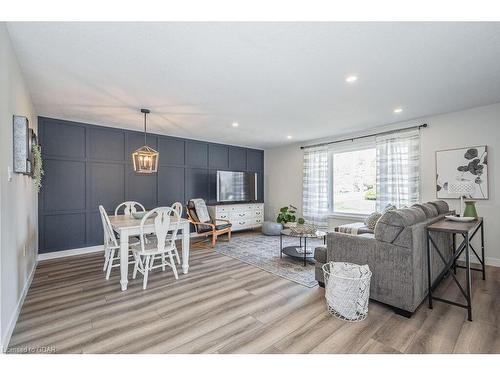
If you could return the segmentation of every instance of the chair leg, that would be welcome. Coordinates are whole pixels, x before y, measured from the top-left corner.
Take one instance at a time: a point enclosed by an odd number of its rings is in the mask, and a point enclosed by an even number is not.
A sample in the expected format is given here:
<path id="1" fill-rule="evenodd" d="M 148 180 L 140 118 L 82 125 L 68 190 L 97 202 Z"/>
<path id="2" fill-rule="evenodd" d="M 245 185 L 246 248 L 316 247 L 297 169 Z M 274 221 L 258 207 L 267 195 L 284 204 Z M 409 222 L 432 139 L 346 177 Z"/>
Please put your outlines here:
<path id="1" fill-rule="evenodd" d="M 174 261 L 172 252 L 169 252 L 169 255 L 171 267 L 173 271 L 176 280 L 177 278 L 178 280 L 178 275 L 175 263 Z"/>
<path id="2" fill-rule="evenodd" d="M 133 274 L 132 278 L 135 279 L 136 279 L 136 277 L 139 265 L 140 257 L 140 255 L 137 255 L 135 252 L 134 255 L 133 253 L 134 257 L 135 260 Z"/>
<path id="3" fill-rule="evenodd" d="M 212 247 L 215 247 L 216 242 L 217 238 L 217 235 L 214 233 L 212 236 Z"/>
<path id="4" fill-rule="evenodd" d="M 228 241 L 232 240 L 231 239 L 231 230 L 229 230 L 228 235 Z"/>
<path id="5" fill-rule="evenodd" d="M 109 261 L 109 253 L 110 253 L 109 249 L 105 249 L 104 252 L 104 256 L 105 260 L 104 262 L 103 271 L 106 271 L 107 270 L 107 266 Z"/>
<path id="6" fill-rule="evenodd" d="M 113 267 L 115 252 L 114 248 L 113 251 L 112 249 L 108 258 L 107 270 L 106 275 L 106 280 L 109 280 L 110 275 L 112 267 Z"/>
<path id="7" fill-rule="evenodd" d="M 147 286 L 148 276 L 150 265 L 149 267 L 150 259 L 150 255 L 146 256 L 145 263 L 144 261 L 145 266 L 144 268 L 143 289 L 146 289 Z"/>
<path id="8" fill-rule="evenodd" d="M 165 271 L 165 255 L 163 252 L 161 255 L 162 269 L 162 271 Z"/>

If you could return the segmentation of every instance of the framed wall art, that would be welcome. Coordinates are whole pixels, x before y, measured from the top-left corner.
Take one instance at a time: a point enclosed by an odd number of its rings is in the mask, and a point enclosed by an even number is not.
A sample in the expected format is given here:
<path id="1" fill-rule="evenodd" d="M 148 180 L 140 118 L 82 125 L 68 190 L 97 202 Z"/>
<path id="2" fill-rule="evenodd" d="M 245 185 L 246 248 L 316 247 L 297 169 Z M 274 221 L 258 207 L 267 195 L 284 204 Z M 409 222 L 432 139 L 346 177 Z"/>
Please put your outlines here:
<path id="1" fill-rule="evenodd" d="M 475 146 L 471 147 L 438 151 L 436 153 L 436 192 L 437 198 L 444 199 L 457 198 L 464 197 L 472 199 L 488 199 L 488 169 L 487 146 Z"/>

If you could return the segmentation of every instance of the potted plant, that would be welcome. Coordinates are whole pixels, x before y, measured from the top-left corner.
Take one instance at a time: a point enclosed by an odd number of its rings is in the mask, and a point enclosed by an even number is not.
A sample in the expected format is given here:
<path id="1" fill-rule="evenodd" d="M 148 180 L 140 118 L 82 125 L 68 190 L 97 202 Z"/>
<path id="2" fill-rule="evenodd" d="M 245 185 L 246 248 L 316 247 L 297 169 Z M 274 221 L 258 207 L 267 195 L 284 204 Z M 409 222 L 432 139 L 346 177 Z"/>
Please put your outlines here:
<path id="1" fill-rule="evenodd" d="M 295 224 L 296 218 L 295 214 L 297 209 L 297 208 L 292 205 L 287 206 L 283 207 L 280 210 L 276 221 L 281 224 L 286 228 L 291 226 Z"/>

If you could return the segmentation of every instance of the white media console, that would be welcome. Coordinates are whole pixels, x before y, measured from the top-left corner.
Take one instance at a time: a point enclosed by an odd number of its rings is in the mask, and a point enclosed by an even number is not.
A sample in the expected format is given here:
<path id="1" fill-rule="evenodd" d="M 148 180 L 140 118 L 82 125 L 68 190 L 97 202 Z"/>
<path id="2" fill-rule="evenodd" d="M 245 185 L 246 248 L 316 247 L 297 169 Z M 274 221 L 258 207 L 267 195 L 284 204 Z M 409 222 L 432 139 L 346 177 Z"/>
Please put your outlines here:
<path id="1" fill-rule="evenodd" d="M 245 203 L 243 204 L 229 204 L 209 206 L 208 207 L 211 217 L 226 220 L 230 220 L 232 224 L 232 230 L 235 231 L 249 229 L 253 229 L 261 226 L 264 221 L 264 203 Z"/>

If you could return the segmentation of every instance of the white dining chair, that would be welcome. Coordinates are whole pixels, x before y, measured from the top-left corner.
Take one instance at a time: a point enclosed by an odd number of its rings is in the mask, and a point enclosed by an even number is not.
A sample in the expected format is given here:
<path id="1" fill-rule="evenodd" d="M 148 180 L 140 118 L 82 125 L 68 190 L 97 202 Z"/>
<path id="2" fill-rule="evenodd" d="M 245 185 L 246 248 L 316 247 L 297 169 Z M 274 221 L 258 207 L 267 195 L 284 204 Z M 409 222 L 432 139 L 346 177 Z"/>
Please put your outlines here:
<path id="1" fill-rule="evenodd" d="M 175 279 L 179 279 L 174 259 L 176 248 L 175 240 L 179 227 L 179 216 L 177 212 L 170 207 L 158 207 L 148 212 L 142 219 L 140 225 L 140 243 L 131 247 L 135 261 L 133 276 L 135 280 L 138 271 L 143 275 L 143 289 L 146 289 L 147 285 L 149 272 L 154 269 L 161 267 L 164 272 L 166 266 L 170 267 L 174 273 Z M 146 221 L 152 216 L 155 230 L 154 235 L 150 235 L 146 238 L 147 233 L 144 232 L 144 226 Z M 158 258 L 162 261 L 157 266 L 153 265 Z"/>
<path id="2" fill-rule="evenodd" d="M 115 234 L 106 211 L 102 205 L 99 205 L 99 209 L 101 217 L 103 227 L 104 235 L 104 254 L 105 260 L 103 268 L 103 271 L 106 271 L 106 280 L 109 279 L 112 268 L 120 265 L 119 261 L 120 257 L 120 243 Z M 136 241 L 130 243 L 129 246 L 136 245 L 140 242 Z M 134 263 L 134 259 L 128 262 L 130 263 Z"/>
<path id="3" fill-rule="evenodd" d="M 134 212 L 138 212 L 137 207 L 139 207 L 140 211 L 145 211 L 145 207 L 140 203 L 135 201 L 125 201 L 118 205 L 115 210 L 115 216 L 117 216 L 121 208 L 124 207 L 123 209 L 124 215 L 130 216 Z"/>
<path id="4" fill-rule="evenodd" d="M 173 202 L 172 209 L 175 210 L 177 212 L 179 217 L 182 217 L 183 209 L 183 205 L 179 202 L 175 202 L 174 204 Z"/>
<path id="5" fill-rule="evenodd" d="M 179 218 L 183 217 L 182 216 L 183 211 L 183 207 L 181 203 L 180 202 L 176 202 L 172 205 L 172 209 L 177 212 Z M 180 264 L 180 259 L 179 254 L 177 249 L 175 249 L 175 255 L 177 263 Z"/>

